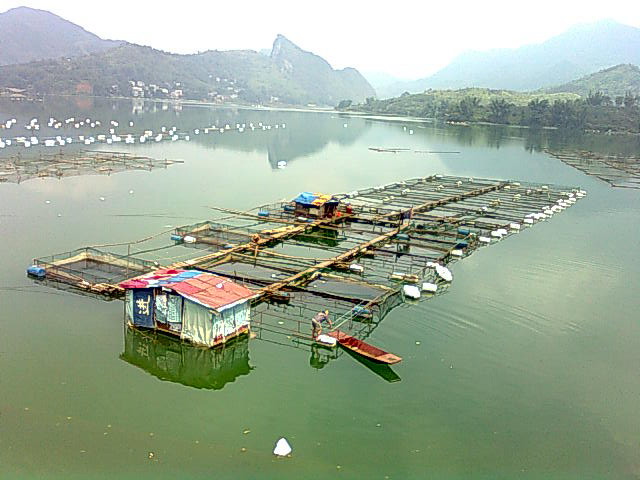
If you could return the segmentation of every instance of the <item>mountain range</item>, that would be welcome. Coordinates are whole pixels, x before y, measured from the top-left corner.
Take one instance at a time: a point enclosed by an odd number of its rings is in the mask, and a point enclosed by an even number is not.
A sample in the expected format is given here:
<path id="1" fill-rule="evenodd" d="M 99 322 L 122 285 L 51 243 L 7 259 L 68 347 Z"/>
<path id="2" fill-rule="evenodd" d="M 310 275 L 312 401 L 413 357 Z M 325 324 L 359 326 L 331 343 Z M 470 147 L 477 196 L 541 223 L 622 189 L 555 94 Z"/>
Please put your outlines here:
<path id="1" fill-rule="evenodd" d="M 51 58 L 79 56 L 103 51 L 119 45 L 124 42 L 103 39 L 64 19 L 50 12 L 26 7 L 19 7 L 0 14 L 0 65 L 23 63 Z"/>
<path id="2" fill-rule="evenodd" d="M 104 40 L 74 24 L 46 11 L 20 7 L 0 14 L 0 65 L 0 86 L 26 89 L 34 95 L 83 93 L 108 96 L 165 97 L 221 101 L 238 101 L 265 103 L 273 102 L 303 105 L 310 104 L 334 106 L 344 99 L 360 102 L 366 98 L 375 95 L 375 91 L 358 71 L 352 68 L 336 70 L 324 59 L 299 47 L 282 35 L 277 36 L 269 55 L 251 50 L 221 51 L 214 50 L 190 55 L 172 54 L 151 48 L 119 41 Z"/>
<path id="3" fill-rule="evenodd" d="M 452 89 L 474 87 L 523 91 L 532 90 L 559 85 L 575 80 L 585 75 L 619 64 L 640 64 L 640 29 L 610 20 L 605 20 L 594 23 L 578 25 L 559 35 L 539 44 L 525 46 L 513 49 L 497 49 L 479 52 L 475 51 L 462 54 L 445 67 L 429 77 L 407 82 L 398 82 L 377 88 L 378 97 L 383 98 L 397 96 L 405 91 L 420 92 L 430 89 Z"/>

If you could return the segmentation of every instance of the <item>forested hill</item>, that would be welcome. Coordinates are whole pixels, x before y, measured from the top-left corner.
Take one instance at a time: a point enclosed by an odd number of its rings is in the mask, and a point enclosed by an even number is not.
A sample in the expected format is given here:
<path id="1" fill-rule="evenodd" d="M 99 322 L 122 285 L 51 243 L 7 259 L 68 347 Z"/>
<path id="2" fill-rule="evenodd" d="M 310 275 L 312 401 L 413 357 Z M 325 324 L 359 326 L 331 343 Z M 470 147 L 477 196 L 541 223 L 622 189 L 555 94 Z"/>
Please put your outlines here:
<path id="1" fill-rule="evenodd" d="M 601 92 L 592 92 L 584 98 L 574 93 L 549 93 L 533 92 L 527 93 L 502 90 L 476 89 L 462 89 L 460 90 L 429 90 L 420 94 L 404 94 L 399 97 L 383 100 L 367 99 L 366 103 L 355 105 L 341 105 L 343 110 L 381 115 L 399 115 L 435 119 L 451 123 L 468 123 L 485 122 L 536 127 L 554 127 L 558 128 L 607 132 L 640 133 L 640 95 L 635 95 L 628 92 L 622 97 L 613 99 Z"/>
<path id="2" fill-rule="evenodd" d="M 640 67 L 630 64 L 621 64 L 586 76 L 574 81 L 544 90 L 549 93 L 558 92 L 566 92 L 575 93 L 584 97 L 599 92 L 608 97 L 615 102 L 617 98 L 619 103 L 627 94 L 637 95 L 640 94 Z"/>
<path id="3" fill-rule="evenodd" d="M 359 102 L 375 94 L 373 89 L 356 69 L 335 70 L 322 58 L 301 49 L 281 35 L 274 42 L 270 57 L 255 51 L 211 51 L 190 55 L 178 55 L 128 43 L 99 53 L 73 58 L 59 58 L 25 64 L 0 67 L 0 87 L 26 88 L 32 95 L 84 93 L 103 96 L 125 96 L 163 98 L 180 98 L 217 101 L 241 101 L 255 103 L 282 103 L 302 105 L 312 104 L 334 106 L 343 98 Z"/>
<path id="4" fill-rule="evenodd" d="M 62 18 L 50 12 L 26 7 L 18 7 L 0 14 L 0 65 L 16 64 L 51 58 L 72 57 L 106 50 L 120 44 L 121 42 L 105 40 Z"/>

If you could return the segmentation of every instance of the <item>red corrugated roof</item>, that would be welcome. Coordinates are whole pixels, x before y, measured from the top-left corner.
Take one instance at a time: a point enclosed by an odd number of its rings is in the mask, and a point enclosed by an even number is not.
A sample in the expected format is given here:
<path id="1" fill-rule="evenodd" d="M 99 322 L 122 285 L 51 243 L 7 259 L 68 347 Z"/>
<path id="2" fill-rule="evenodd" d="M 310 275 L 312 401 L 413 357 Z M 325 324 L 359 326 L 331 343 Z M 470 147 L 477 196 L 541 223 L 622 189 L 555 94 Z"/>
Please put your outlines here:
<path id="1" fill-rule="evenodd" d="M 189 297 L 213 309 L 220 309 L 226 306 L 256 296 L 253 291 L 226 278 L 205 272 L 162 269 L 140 276 L 120 284 L 121 287 L 128 289 L 164 287 Z M 183 277 L 190 274 L 194 276 L 188 278 Z"/>

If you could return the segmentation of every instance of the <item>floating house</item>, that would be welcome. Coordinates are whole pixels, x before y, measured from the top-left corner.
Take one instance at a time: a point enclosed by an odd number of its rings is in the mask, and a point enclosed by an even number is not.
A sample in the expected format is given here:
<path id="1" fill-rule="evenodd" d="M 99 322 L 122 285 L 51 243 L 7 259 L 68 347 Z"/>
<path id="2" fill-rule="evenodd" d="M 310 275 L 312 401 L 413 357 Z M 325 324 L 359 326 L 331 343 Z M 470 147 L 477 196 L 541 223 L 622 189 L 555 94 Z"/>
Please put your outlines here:
<path id="1" fill-rule="evenodd" d="M 296 197 L 293 201 L 295 204 L 295 214 L 299 216 L 318 218 L 329 218 L 334 216 L 337 211 L 339 200 L 332 195 L 317 193 L 303 192 Z"/>
<path id="2" fill-rule="evenodd" d="M 161 269 L 120 283 L 120 287 L 125 288 L 125 316 L 127 324 L 134 327 L 151 329 L 172 334 L 197 345 L 211 347 L 222 344 L 232 338 L 249 332 L 250 324 L 250 300 L 256 296 L 255 292 L 224 277 L 195 270 Z"/>

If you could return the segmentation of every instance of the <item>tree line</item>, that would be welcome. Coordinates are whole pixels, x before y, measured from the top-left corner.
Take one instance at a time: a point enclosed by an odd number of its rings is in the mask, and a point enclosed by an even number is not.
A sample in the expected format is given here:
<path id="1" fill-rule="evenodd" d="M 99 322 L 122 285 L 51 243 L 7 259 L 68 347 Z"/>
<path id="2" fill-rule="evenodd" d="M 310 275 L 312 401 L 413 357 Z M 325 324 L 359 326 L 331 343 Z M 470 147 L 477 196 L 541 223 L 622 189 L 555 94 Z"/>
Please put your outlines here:
<path id="1" fill-rule="evenodd" d="M 355 105 L 348 101 L 341 102 L 338 106 L 338 110 L 429 118 L 454 123 L 490 123 L 536 127 L 551 127 L 567 129 L 640 133 L 640 96 L 629 92 L 622 96 L 611 97 L 600 91 L 592 92 L 585 98 L 550 99 L 534 94 L 521 94 L 518 104 L 498 95 L 481 97 L 476 95 L 467 95 L 450 92 L 429 91 L 422 94 L 410 94 L 406 92 L 398 98 L 380 100 L 370 97 L 364 103 Z"/>

